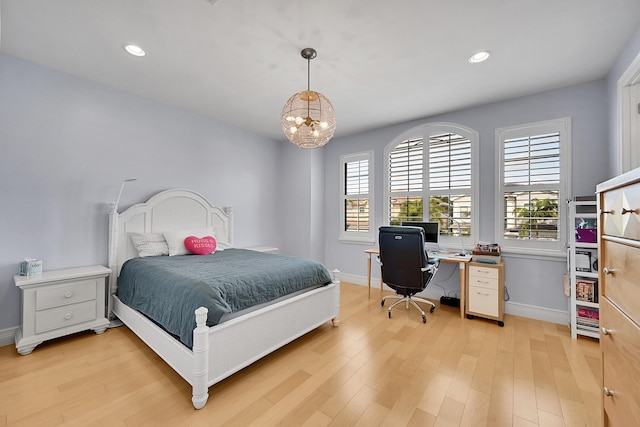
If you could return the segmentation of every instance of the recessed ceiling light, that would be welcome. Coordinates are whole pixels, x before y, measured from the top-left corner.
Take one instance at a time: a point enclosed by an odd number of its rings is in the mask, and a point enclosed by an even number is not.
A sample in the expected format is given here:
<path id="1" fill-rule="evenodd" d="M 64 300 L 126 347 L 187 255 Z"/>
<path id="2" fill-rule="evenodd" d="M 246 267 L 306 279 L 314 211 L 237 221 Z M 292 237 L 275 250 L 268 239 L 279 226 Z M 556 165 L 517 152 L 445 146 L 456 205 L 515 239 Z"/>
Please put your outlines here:
<path id="1" fill-rule="evenodd" d="M 128 44 L 123 46 L 126 51 L 130 54 L 136 56 L 141 57 L 146 55 L 146 52 L 140 47 L 132 44 Z"/>
<path id="2" fill-rule="evenodd" d="M 480 51 L 470 56 L 468 60 L 471 63 L 479 63 L 485 61 L 490 57 L 491 53 L 490 51 Z"/>

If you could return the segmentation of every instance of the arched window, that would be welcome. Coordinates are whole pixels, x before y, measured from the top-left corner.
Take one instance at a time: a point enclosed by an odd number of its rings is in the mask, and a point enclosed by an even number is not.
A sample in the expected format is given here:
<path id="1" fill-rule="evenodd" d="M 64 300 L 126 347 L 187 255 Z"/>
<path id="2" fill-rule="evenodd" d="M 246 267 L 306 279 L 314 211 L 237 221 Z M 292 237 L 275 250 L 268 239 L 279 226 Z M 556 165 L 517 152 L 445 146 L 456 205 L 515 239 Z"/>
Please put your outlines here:
<path id="1" fill-rule="evenodd" d="M 471 129 L 452 123 L 437 123 L 420 126 L 403 133 L 392 141 L 384 150 L 387 163 L 385 180 L 387 184 L 385 190 L 386 217 L 390 225 L 398 225 L 406 221 L 432 221 L 440 223 L 440 243 L 445 246 L 458 248 L 463 244 L 470 248 L 477 240 L 477 198 L 477 155 L 478 133 Z"/>

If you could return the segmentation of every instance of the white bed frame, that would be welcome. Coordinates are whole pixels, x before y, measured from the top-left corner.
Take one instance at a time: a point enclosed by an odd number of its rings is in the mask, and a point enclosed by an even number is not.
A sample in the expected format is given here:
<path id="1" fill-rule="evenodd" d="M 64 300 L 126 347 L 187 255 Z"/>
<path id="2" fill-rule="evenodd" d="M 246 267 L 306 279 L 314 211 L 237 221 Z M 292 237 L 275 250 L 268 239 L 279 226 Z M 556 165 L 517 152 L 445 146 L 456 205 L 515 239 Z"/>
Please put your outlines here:
<path id="1" fill-rule="evenodd" d="M 209 387 L 330 320 L 335 327 L 339 324 L 340 284 L 335 277 L 331 284 L 260 309 L 212 327 L 206 327 L 207 309 L 201 306 L 194 314 L 193 351 L 189 349 L 142 314 L 121 302 L 116 295 L 117 277 L 124 262 L 138 254 L 130 240 L 128 232 L 158 232 L 191 228 L 213 227 L 217 241 L 221 244 L 233 245 L 233 228 L 231 209 L 214 207 L 202 196 L 192 191 L 178 189 L 163 191 L 151 197 L 147 202 L 135 205 L 120 214 L 114 212 L 110 215 L 109 254 L 109 266 L 112 270 L 110 285 L 109 312 L 116 316 L 193 387 L 192 400 L 195 409 L 201 409 L 207 403 Z"/>

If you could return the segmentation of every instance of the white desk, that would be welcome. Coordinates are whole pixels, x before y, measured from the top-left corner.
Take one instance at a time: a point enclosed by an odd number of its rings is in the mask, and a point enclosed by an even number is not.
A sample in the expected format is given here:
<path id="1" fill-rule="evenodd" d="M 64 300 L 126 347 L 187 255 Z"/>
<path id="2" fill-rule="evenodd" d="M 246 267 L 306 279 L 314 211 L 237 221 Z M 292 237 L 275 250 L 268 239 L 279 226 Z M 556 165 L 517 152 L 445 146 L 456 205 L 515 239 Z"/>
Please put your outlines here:
<path id="1" fill-rule="evenodd" d="M 466 267 L 471 259 L 471 255 L 466 255 L 465 257 L 459 256 L 449 253 L 429 253 L 429 257 L 432 259 L 438 259 L 442 262 L 458 263 L 459 272 L 460 300 L 460 317 L 464 319 L 466 286 Z M 368 282 L 369 299 L 371 296 L 371 261 L 372 255 L 379 255 L 379 248 L 371 248 L 364 251 L 368 256 L 368 277 L 367 284 Z M 380 299 L 383 295 L 382 291 L 383 289 L 382 277 L 380 279 Z"/>

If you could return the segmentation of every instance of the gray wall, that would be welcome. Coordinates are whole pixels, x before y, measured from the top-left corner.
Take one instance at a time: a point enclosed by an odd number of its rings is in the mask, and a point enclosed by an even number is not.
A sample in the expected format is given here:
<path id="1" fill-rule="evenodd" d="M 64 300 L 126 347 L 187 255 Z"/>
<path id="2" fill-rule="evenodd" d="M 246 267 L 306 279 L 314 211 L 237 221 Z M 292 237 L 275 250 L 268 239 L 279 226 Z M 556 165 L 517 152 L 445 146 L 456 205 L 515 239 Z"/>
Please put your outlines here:
<path id="1" fill-rule="evenodd" d="M 116 199 L 122 179 L 137 176 L 139 181 L 126 184 L 119 211 L 167 188 L 188 188 L 200 193 L 218 206 L 233 206 L 236 246 L 265 245 L 280 245 L 280 179 L 282 143 L 241 130 L 221 125 L 208 119 L 53 71 L 4 55 L 0 56 L 0 331 L 19 325 L 20 295 L 11 278 L 18 270 L 18 262 L 26 256 L 42 259 L 46 270 L 107 263 L 108 204 Z"/>
<path id="2" fill-rule="evenodd" d="M 339 155 L 371 149 L 375 149 L 375 228 L 386 224 L 383 193 L 384 147 L 402 132 L 418 125 L 433 122 L 451 122 L 469 127 L 479 132 L 480 198 L 480 228 L 479 239 L 483 241 L 495 241 L 494 219 L 499 205 L 495 200 L 495 184 L 496 155 L 495 128 L 570 116 L 572 120 L 572 195 L 594 194 L 596 184 L 607 178 L 608 147 L 606 142 L 608 129 L 605 80 L 593 82 L 431 117 L 331 141 L 325 152 L 325 166 L 326 176 L 325 201 L 328 213 L 339 212 Z M 505 270 L 506 282 L 512 302 L 546 308 L 566 311 L 568 302 L 563 293 L 562 276 L 566 271 L 566 258 L 535 258 L 505 254 L 506 265 Z M 340 243 L 337 238 L 339 230 L 339 219 L 337 214 L 329 214 L 326 218 L 326 239 L 325 262 L 331 268 L 338 268 L 344 273 L 366 277 L 366 259 L 363 251 L 371 245 Z M 448 271 L 438 272 L 440 282 L 451 274 L 444 284 L 448 292 L 458 289 L 457 275 Z M 442 264 L 445 269 L 458 267 Z"/>

